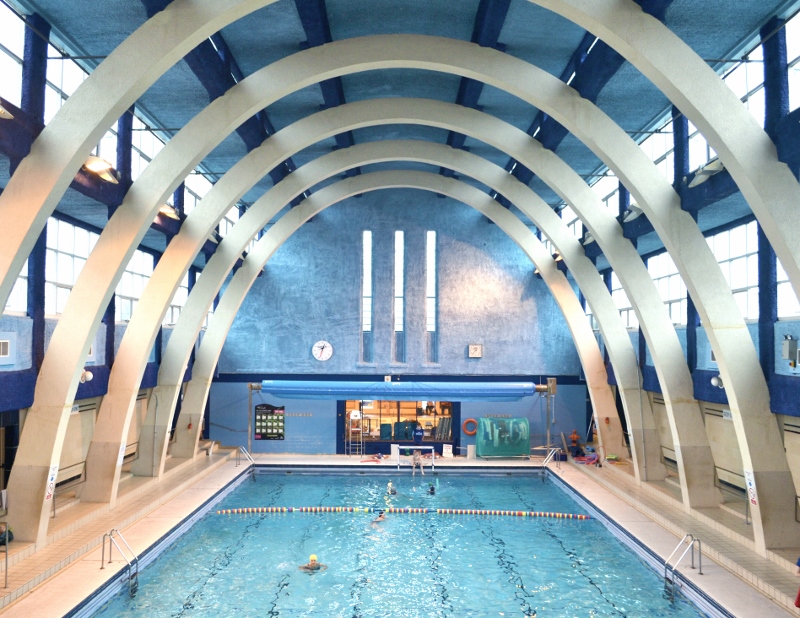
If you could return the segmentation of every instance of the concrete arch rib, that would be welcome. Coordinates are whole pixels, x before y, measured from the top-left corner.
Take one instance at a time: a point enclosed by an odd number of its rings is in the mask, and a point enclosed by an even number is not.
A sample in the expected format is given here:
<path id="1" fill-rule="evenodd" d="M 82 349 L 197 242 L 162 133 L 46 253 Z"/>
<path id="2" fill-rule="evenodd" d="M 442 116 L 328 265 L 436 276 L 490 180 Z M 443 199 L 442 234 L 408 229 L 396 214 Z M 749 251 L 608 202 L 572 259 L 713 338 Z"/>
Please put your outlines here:
<path id="1" fill-rule="evenodd" d="M 462 182 L 425 172 L 394 171 L 363 174 L 326 187 L 310 197 L 281 218 L 255 246 L 229 283 L 217 307 L 198 351 L 193 371 L 195 375 L 187 387 L 184 404 L 186 410 L 202 410 L 210 387 L 214 367 L 230 327 L 241 303 L 258 274 L 274 251 L 306 220 L 328 206 L 345 198 L 379 188 L 412 186 L 447 195 L 476 208 L 496 223 L 515 240 L 536 265 L 563 313 L 575 341 L 586 375 L 591 397 L 598 415 L 605 409 L 613 412 L 613 401 L 607 382 L 600 352 L 580 303 L 565 276 L 558 269 L 541 241 L 515 216 L 481 191 Z M 423 151 L 433 145 L 421 143 L 386 142 L 374 144 L 374 151 L 385 151 L 384 156 L 374 160 L 392 160 L 390 145 Z M 337 157 L 359 148 L 366 156 L 344 166 L 363 165 L 375 156 L 367 154 L 373 145 L 367 144 L 329 155 L 331 163 L 340 158 L 342 165 L 348 157 Z M 197 437 L 196 431 L 178 430 L 178 443 L 195 445 Z M 451 150 L 442 145 L 436 149 Z M 181 422 L 187 418 L 182 412 Z"/>
<path id="2" fill-rule="evenodd" d="M 800 220 L 796 217 L 797 205 L 800 201 L 800 186 L 788 166 L 779 161 L 775 146 L 758 122 L 716 73 L 690 47 L 658 20 L 643 11 L 639 5 L 629 0 L 528 0 L 533 3 L 553 11 L 574 22 L 599 37 L 640 71 L 662 91 L 701 132 L 714 149 L 748 202 L 791 280 L 795 292 L 800 298 L 800 245 L 796 240 L 800 235 Z"/>
<path id="3" fill-rule="evenodd" d="M 458 131 L 488 142 L 518 159 L 549 181 L 551 175 L 540 161 L 542 157 L 558 158 L 519 130 L 491 116 L 456 105 L 428 100 L 400 99 L 382 99 L 345 105 L 310 116 L 282 130 L 235 165 L 211 190 L 192 212 L 178 235 L 167 248 L 141 298 L 117 353 L 109 382 L 109 390 L 102 403 L 87 461 L 87 481 L 81 497 L 87 501 L 114 501 L 119 476 L 118 453 L 123 444 L 141 377 L 165 310 L 179 282 L 207 236 L 230 206 L 275 164 L 310 144 L 339 132 L 377 124 L 420 123 Z M 616 310 L 603 285 L 604 294 L 584 292 L 592 306 L 607 344 L 631 430 L 635 437 L 632 445 L 636 477 L 664 478 L 660 460 L 660 445 L 649 403 L 640 398 L 638 369 L 630 339 L 617 318 Z M 173 359 L 168 349 L 162 367 L 162 379 L 146 421 L 145 436 L 160 435 L 152 430 L 153 425 L 168 427 L 178 383 L 173 380 L 183 374 L 187 353 L 196 335 L 197 325 L 190 329 L 190 339 L 180 336 L 185 322 L 179 325 L 172 342 L 184 342 L 170 388 L 163 388 Z M 150 440 L 141 439 L 137 472 L 146 475 L 159 475 L 161 466 L 153 464 Z M 600 208 L 592 192 L 585 190 L 583 199 L 573 198 L 583 210 Z M 583 277 L 584 287 L 598 283 L 596 277 Z M 552 241 L 566 255 L 564 243 L 554 236 Z M 584 259 L 582 251 L 577 251 L 570 264 L 573 269 L 575 260 Z M 646 462 L 638 451 L 646 445 L 649 457 Z M 573 173 L 574 186 L 586 184 Z M 662 376 L 662 383 L 670 384 L 671 376 Z M 641 441 L 642 430 L 648 436 Z M 156 450 L 164 446 L 159 440 Z M 618 242 L 615 236 L 607 242 Z"/>
<path id="4" fill-rule="evenodd" d="M 628 177 L 630 186 L 673 252 L 675 247 L 667 232 L 682 234 L 695 254 L 689 264 L 675 258 L 696 298 L 716 300 L 715 306 L 702 309 L 711 317 L 703 323 L 719 330 L 708 333 L 727 383 L 732 385 L 729 393 L 746 469 L 753 469 L 773 483 L 791 482 L 784 455 L 767 447 L 778 429 L 769 411 L 766 385 L 752 377 L 760 375 L 754 348 L 735 305 L 723 301 L 729 290 L 692 218 L 682 219 L 674 214 L 676 195 L 639 148 L 599 110 L 557 79 L 521 61 L 470 44 L 429 37 L 402 35 L 353 39 L 309 50 L 268 66 L 241 83 L 259 89 L 258 83 L 286 91 L 338 75 L 376 68 L 413 67 L 449 72 L 472 77 L 506 90 L 547 111 L 576 134 L 624 178 Z M 233 126 L 264 106 L 264 99 L 251 100 L 241 84 L 218 99 L 181 131 L 147 168 L 150 177 L 166 184 L 169 178 L 181 177 L 210 144 L 214 114 L 228 105 L 240 105 L 241 115 L 230 112 L 223 121 Z M 99 321 L 99 308 L 82 316 L 64 314 L 58 330 L 73 334 L 71 343 L 50 358 L 60 358 L 80 351 L 81 359 L 72 363 L 57 360 L 50 371 L 57 371 L 59 366 L 78 366 L 88 344 L 74 345 L 79 333 L 93 332 Z M 121 246 L 128 246 L 135 241 L 136 220 L 143 217 L 124 207 L 116 212 L 120 217 L 110 228 Z M 77 369 L 70 382 L 64 374 L 47 395 L 68 393 L 58 404 L 38 402 L 38 410 L 45 416 L 65 413 L 65 401 L 72 397 L 78 378 Z M 26 484 L 38 486 L 59 453 L 47 457 L 38 445 L 29 452 L 40 452 L 35 461 L 27 461 L 20 467 L 30 478 Z M 173 187 L 148 187 L 145 182 L 131 191 L 129 203 L 159 204 Z M 80 280 L 69 301 L 85 309 L 98 307 L 94 293 L 80 297 Z M 113 264 L 127 260 L 111 259 L 113 252 L 103 254 L 114 243 L 101 240 L 103 260 L 111 269 Z M 705 285 L 693 285 L 686 269 L 701 268 L 700 279 Z M 749 371 L 745 380 L 736 381 L 731 370 Z M 155 206 L 144 205 L 145 220 L 154 216 Z M 42 434 L 48 435 L 52 420 L 41 421 Z M 746 425 L 766 427 L 762 433 L 746 430 Z M 47 354 L 51 353 L 59 332 L 55 334 Z M 200 131 L 199 136 L 189 139 L 192 131 Z M 718 315 L 729 319 L 724 321 L 711 318 Z M 285 85 L 294 78 L 294 87 Z"/>

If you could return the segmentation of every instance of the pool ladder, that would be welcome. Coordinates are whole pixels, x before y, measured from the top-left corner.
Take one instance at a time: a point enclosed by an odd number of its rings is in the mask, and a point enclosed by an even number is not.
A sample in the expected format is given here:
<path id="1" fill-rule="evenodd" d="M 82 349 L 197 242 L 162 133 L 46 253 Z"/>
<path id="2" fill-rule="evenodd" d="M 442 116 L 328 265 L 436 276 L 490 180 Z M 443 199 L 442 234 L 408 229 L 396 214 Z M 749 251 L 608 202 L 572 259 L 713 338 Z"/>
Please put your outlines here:
<path id="1" fill-rule="evenodd" d="M 676 580 L 676 570 L 681 561 L 687 553 L 691 552 L 691 568 L 694 569 L 694 548 L 696 544 L 698 548 L 698 558 L 699 574 L 702 575 L 702 545 L 700 539 L 694 538 L 692 534 L 686 534 L 670 555 L 665 562 L 664 573 L 664 591 L 669 596 L 671 601 L 674 602 L 675 594 L 675 587 L 680 584 Z M 673 566 L 668 563 L 673 557 L 688 540 L 688 545 L 680 555 Z"/>
<path id="2" fill-rule="evenodd" d="M 255 474 L 256 470 L 256 466 L 255 461 L 251 455 L 248 451 L 244 446 L 240 446 L 237 451 L 236 462 L 237 468 L 240 464 L 242 454 L 250 464 L 251 477 L 255 483 L 256 480 Z"/>
<path id="3" fill-rule="evenodd" d="M 101 565 L 101 569 L 105 569 L 105 555 L 106 539 L 108 539 L 109 553 L 109 565 L 112 561 L 112 554 L 113 546 L 116 546 L 119 552 L 128 565 L 128 573 L 129 595 L 133 598 L 138 590 L 139 558 L 133 551 L 121 533 L 117 529 L 113 529 L 103 535 L 102 544 Z M 120 539 L 131 555 L 131 560 L 128 559 L 115 537 Z"/>

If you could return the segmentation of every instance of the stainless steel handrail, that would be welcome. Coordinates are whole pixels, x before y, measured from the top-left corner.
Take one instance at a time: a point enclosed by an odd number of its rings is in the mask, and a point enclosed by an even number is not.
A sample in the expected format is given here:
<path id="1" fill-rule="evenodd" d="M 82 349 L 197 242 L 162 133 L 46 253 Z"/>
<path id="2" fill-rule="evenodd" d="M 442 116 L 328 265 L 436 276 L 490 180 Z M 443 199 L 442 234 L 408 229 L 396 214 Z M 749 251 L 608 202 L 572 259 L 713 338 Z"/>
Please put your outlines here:
<path id="1" fill-rule="evenodd" d="M 674 601 L 676 581 L 676 569 L 684 557 L 691 551 L 691 568 L 694 569 L 694 549 L 695 543 L 698 547 L 698 565 L 699 569 L 698 573 L 702 576 L 702 543 L 699 539 L 694 538 L 692 534 L 686 534 L 681 540 L 670 555 L 665 561 L 664 576 L 664 592 L 670 595 L 670 600 Z M 676 561 L 674 565 L 670 565 L 669 562 L 687 540 L 689 538 L 689 544 Z M 668 576 L 671 571 L 672 577 L 671 583 Z"/>
<path id="2" fill-rule="evenodd" d="M 549 450 L 549 451 L 545 459 L 542 464 L 542 467 L 546 467 L 550 461 L 552 461 L 556 455 L 561 453 L 561 448 L 553 448 Z M 561 461 L 559 456 L 556 460 L 556 467 L 560 469 L 560 463 Z"/>
<path id="3" fill-rule="evenodd" d="M 240 446 L 236 452 L 236 467 L 240 466 L 241 458 L 242 453 L 249 463 L 253 481 L 256 481 L 255 475 L 256 465 L 254 459 L 248 451 L 244 446 Z"/>
<path id="4" fill-rule="evenodd" d="M 133 597 L 138 590 L 138 575 L 139 571 L 138 564 L 138 557 L 118 529 L 113 529 L 103 535 L 101 557 L 101 569 L 105 569 L 105 553 L 106 537 L 109 541 L 109 559 L 108 563 L 112 564 L 112 544 L 117 547 L 120 554 L 127 564 L 128 570 L 129 596 Z M 115 536 L 121 540 L 132 556 L 131 560 L 128 559 L 122 548 L 115 539 Z"/>

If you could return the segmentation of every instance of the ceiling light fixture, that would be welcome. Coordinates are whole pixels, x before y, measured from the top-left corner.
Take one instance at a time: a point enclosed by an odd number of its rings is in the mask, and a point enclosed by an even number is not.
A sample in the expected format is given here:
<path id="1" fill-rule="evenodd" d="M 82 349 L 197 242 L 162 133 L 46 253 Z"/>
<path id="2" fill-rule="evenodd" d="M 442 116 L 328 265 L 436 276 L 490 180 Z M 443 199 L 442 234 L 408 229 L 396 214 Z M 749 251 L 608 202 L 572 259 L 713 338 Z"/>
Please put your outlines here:
<path id="1" fill-rule="evenodd" d="M 172 206 L 168 204 L 164 204 L 159 208 L 159 213 L 171 219 L 180 221 L 180 216 L 177 210 Z"/>
<path id="2" fill-rule="evenodd" d="M 15 117 L 6 108 L 1 105 L 0 106 L 0 119 L 12 120 Z"/>
<path id="3" fill-rule="evenodd" d="M 694 176 L 690 183 L 688 184 L 688 188 L 692 188 L 701 184 L 707 180 L 712 176 L 724 170 L 724 164 L 718 159 L 714 159 L 695 171 Z"/>
<path id="4" fill-rule="evenodd" d="M 114 184 L 118 184 L 112 164 L 101 158 L 90 154 L 83 165 L 83 168 L 88 171 L 93 173 L 103 180 Z"/>
<path id="5" fill-rule="evenodd" d="M 624 212 L 622 220 L 623 223 L 627 223 L 639 217 L 643 212 L 639 206 L 635 204 L 631 204 L 628 209 Z"/>

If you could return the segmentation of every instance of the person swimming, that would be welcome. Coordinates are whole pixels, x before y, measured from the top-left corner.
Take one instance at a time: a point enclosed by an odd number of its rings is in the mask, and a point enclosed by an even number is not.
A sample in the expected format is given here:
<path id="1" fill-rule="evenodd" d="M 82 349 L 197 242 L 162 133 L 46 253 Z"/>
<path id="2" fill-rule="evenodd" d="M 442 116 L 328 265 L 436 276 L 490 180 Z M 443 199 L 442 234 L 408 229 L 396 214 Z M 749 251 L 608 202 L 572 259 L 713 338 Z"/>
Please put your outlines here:
<path id="1" fill-rule="evenodd" d="M 429 495 L 435 495 L 436 489 L 435 491 L 435 486 L 431 483 L 428 488 L 427 493 Z"/>
<path id="2" fill-rule="evenodd" d="M 396 489 L 391 481 L 389 481 L 387 487 L 387 494 L 394 495 L 398 494 Z"/>
<path id="3" fill-rule="evenodd" d="M 327 565 L 319 563 L 316 554 L 311 554 L 309 558 L 309 563 L 297 567 L 301 570 L 311 573 L 327 569 Z"/>
<path id="4" fill-rule="evenodd" d="M 373 524 L 382 522 L 386 520 L 385 514 L 385 510 L 379 510 L 378 515 L 371 523 L 373 523 Z"/>

